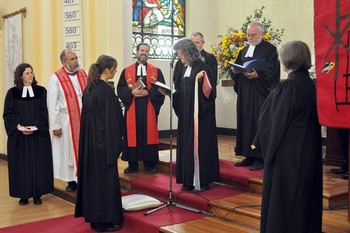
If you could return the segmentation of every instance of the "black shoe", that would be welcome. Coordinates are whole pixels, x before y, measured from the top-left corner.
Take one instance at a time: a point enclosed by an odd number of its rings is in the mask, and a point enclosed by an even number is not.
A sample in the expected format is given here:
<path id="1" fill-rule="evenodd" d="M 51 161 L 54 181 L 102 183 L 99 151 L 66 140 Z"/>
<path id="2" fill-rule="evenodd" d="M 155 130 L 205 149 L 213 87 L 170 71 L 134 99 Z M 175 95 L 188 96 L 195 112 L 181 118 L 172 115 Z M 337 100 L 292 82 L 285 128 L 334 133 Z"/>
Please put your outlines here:
<path id="1" fill-rule="evenodd" d="M 112 225 L 108 227 L 105 231 L 106 232 L 110 232 L 119 231 L 121 228 L 122 227 L 118 224 L 112 224 Z"/>
<path id="2" fill-rule="evenodd" d="M 112 232 L 117 231 L 121 229 L 121 226 L 119 224 L 115 224 L 99 223 L 90 223 L 91 228 L 97 232 Z"/>
<path id="3" fill-rule="evenodd" d="M 260 160 L 256 160 L 249 168 L 250 171 L 255 171 L 263 169 L 264 165 L 262 161 Z"/>
<path id="4" fill-rule="evenodd" d="M 40 197 L 34 197 L 33 200 L 34 204 L 37 205 L 41 205 L 42 203 L 42 201 Z"/>
<path id="5" fill-rule="evenodd" d="M 77 183 L 75 182 L 68 182 L 68 184 L 66 188 L 67 193 L 68 192 L 72 192 L 76 191 L 77 187 Z"/>
<path id="6" fill-rule="evenodd" d="M 243 160 L 243 161 L 235 163 L 235 166 L 238 167 L 249 166 L 253 164 L 254 160 L 254 159 L 247 157 Z"/>
<path id="7" fill-rule="evenodd" d="M 348 172 L 341 174 L 342 179 L 348 179 Z"/>
<path id="8" fill-rule="evenodd" d="M 28 200 L 29 199 L 20 199 L 19 201 L 19 205 L 27 205 L 29 203 Z"/>
<path id="9" fill-rule="evenodd" d="M 131 168 L 129 165 L 125 170 L 124 168 L 124 173 L 134 173 L 138 172 L 138 168 Z"/>
<path id="10" fill-rule="evenodd" d="M 159 170 L 155 167 L 151 167 L 153 168 L 146 168 L 145 170 L 148 172 L 153 173 L 157 173 L 158 171 Z"/>
<path id="11" fill-rule="evenodd" d="M 194 188 L 194 186 L 191 186 L 183 185 L 181 189 L 181 190 L 186 191 L 192 191 Z"/>
<path id="12" fill-rule="evenodd" d="M 202 185 L 201 183 L 200 190 L 196 190 L 196 189 L 193 191 L 198 192 L 203 192 L 208 190 L 209 189 L 209 185 L 205 184 Z"/>
<path id="13" fill-rule="evenodd" d="M 348 169 L 344 167 L 340 167 L 342 168 L 334 168 L 330 169 L 330 172 L 334 174 L 343 174 L 349 171 L 348 170 Z"/>

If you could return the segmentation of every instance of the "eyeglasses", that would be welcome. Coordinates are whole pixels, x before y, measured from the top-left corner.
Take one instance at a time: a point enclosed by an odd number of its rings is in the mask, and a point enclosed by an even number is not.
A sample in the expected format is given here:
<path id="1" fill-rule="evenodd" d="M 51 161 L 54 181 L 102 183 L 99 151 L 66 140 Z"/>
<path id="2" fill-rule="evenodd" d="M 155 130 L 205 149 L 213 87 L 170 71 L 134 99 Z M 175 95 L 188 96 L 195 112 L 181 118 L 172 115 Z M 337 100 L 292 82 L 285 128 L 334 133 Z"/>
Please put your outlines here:
<path id="1" fill-rule="evenodd" d="M 247 37 L 256 37 L 261 33 L 255 33 L 253 34 L 247 34 Z"/>

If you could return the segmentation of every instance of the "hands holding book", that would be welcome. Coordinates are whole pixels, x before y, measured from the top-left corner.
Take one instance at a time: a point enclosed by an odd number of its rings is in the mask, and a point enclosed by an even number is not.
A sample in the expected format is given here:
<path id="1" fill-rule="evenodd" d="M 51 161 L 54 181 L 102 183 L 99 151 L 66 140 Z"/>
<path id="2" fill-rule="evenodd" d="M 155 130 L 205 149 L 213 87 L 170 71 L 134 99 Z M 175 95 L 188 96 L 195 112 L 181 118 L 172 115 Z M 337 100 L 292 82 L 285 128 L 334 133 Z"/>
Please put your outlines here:
<path id="1" fill-rule="evenodd" d="M 170 97 L 171 92 L 171 88 L 165 84 L 158 81 L 151 83 L 154 88 L 157 88 L 160 93 L 164 95 L 169 95 Z M 176 93 L 174 92 L 176 91 L 172 90 L 173 93 Z"/>
<path id="2" fill-rule="evenodd" d="M 29 135 L 33 134 L 34 130 L 35 131 L 39 129 L 35 126 L 22 126 L 19 124 L 18 123 L 17 128 L 20 131 L 25 135 Z"/>
<path id="3" fill-rule="evenodd" d="M 132 89 L 132 94 L 135 98 L 139 98 L 143 97 L 148 96 L 148 92 L 145 88 L 144 90 L 140 85 L 140 87 Z"/>
<path id="4" fill-rule="evenodd" d="M 259 77 L 257 72 L 254 68 L 251 72 L 243 72 L 244 76 L 248 78 L 249 79 L 254 79 Z M 242 72 L 238 70 L 237 70 L 233 67 L 231 67 L 231 71 L 235 74 L 238 74 Z"/>
<path id="5" fill-rule="evenodd" d="M 231 65 L 231 69 L 234 74 L 239 74 L 237 73 L 243 72 L 246 78 L 247 77 L 249 79 L 253 79 L 258 78 L 258 72 L 256 71 L 265 71 L 269 69 L 269 65 L 264 58 L 260 59 L 256 59 L 252 60 L 246 62 L 242 65 L 230 62 L 229 63 L 230 67 Z"/>

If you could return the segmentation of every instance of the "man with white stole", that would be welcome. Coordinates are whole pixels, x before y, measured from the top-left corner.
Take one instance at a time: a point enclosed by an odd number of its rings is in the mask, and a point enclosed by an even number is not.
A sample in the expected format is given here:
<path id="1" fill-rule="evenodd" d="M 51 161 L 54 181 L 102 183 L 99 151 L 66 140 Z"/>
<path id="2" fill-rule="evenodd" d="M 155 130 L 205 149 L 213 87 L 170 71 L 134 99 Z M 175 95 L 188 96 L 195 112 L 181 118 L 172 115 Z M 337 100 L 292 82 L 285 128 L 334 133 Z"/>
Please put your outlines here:
<path id="1" fill-rule="evenodd" d="M 52 137 L 52 147 L 54 171 L 54 177 L 69 183 L 66 188 L 67 193 L 76 191 L 77 185 L 77 170 L 79 145 L 80 123 L 80 118 L 82 103 L 82 97 L 87 81 L 87 73 L 82 69 L 80 67 L 76 53 L 69 49 L 64 49 L 60 55 L 60 59 L 63 66 L 53 74 L 50 78 L 48 85 L 47 105 L 49 114 L 49 120 L 50 128 L 53 132 Z"/>

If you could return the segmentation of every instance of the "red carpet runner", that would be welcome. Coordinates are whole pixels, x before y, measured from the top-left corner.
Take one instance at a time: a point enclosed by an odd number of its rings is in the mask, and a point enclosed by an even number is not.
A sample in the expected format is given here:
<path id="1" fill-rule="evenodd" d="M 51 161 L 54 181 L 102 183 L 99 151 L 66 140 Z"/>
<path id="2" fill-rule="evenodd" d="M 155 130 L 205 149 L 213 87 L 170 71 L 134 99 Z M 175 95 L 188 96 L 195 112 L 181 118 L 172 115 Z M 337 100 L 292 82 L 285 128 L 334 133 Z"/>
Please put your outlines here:
<path id="1" fill-rule="evenodd" d="M 220 199 L 225 197 L 237 195 L 243 193 L 243 191 L 238 190 L 214 184 L 210 184 L 210 189 L 206 191 L 197 193 L 195 192 L 181 191 L 181 184 L 176 184 L 175 177 L 172 178 L 173 185 L 172 189 L 173 193 L 173 198 L 175 202 L 201 210 L 208 212 L 210 212 L 209 201 Z M 160 199 L 167 200 L 170 180 L 168 175 L 160 174 L 150 177 L 137 178 L 131 180 L 132 189 L 145 194 L 153 196 Z"/>
<path id="2" fill-rule="evenodd" d="M 224 160 L 220 160 L 220 170 L 221 182 L 227 184 L 235 186 L 240 188 L 247 189 L 248 187 L 248 182 L 249 178 L 262 177 L 263 175 L 263 170 L 255 171 L 251 171 L 246 167 L 235 167 L 233 162 L 232 161 Z"/>
<path id="3" fill-rule="evenodd" d="M 207 216 L 174 206 L 170 211 L 168 207 L 144 216 L 145 211 L 131 212 L 124 212 L 124 224 L 120 233 L 158 233 L 161 226 L 166 226 L 201 218 Z M 0 233 L 61 233 L 65 232 L 74 233 L 89 233 L 96 232 L 90 229 L 90 224 L 85 222 L 83 218 L 76 219 L 71 215 L 62 217 L 30 223 L 0 229 Z M 245 191 L 235 189 L 215 184 L 210 184 L 210 189 L 206 191 L 198 193 L 181 191 L 181 184 L 176 184 L 175 176 L 172 179 L 173 187 L 172 187 L 174 203 L 178 203 L 184 205 L 203 211 L 210 212 L 210 201 L 240 194 Z M 164 174 L 159 174 L 154 176 L 131 179 L 132 189 L 164 200 L 168 200 L 169 182 L 170 184 L 169 176 Z M 220 160 L 220 164 L 221 182 L 227 184 L 242 188 L 244 189 L 248 187 L 248 179 L 252 177 L 262 177 L 264 171 L 249 171 L 247 167 L 242 168 L 234 166 L 232 161 Z"/>
<path id="4" fill-rule="evenodd" d="M 118 233 L 158 233 L 160 227 L 188 221 L 204 217 L 204 215 L 193 212 L 192 211 L 184 210 L 178 207 L 174 207 L 171 211 L 166 208 L 144 216 L 144 211 L 132 212 L 124 212 L 124 222 L 122 228 Z M 83 218 L 75 218 L 71 215 L 62 217 L 25 224 L 3 228 L 0 229 L 0 233 L 92 233 L 96 232 L 90 228 L 90 224 L 85 222 Z"/>

